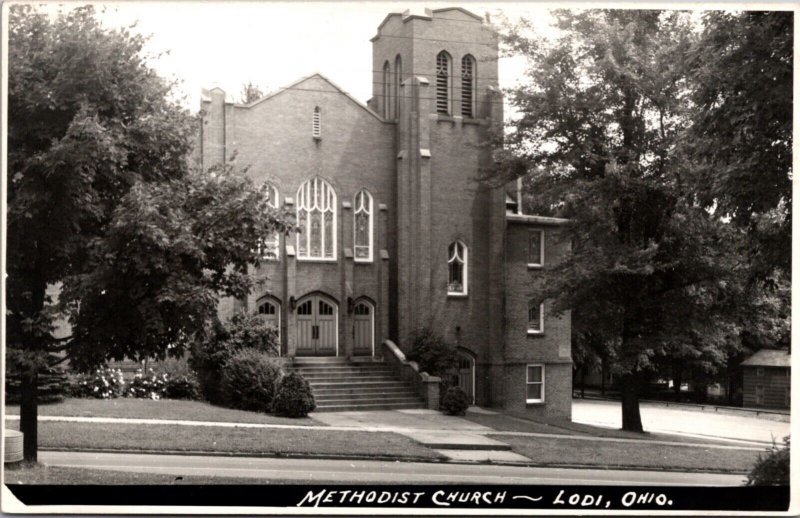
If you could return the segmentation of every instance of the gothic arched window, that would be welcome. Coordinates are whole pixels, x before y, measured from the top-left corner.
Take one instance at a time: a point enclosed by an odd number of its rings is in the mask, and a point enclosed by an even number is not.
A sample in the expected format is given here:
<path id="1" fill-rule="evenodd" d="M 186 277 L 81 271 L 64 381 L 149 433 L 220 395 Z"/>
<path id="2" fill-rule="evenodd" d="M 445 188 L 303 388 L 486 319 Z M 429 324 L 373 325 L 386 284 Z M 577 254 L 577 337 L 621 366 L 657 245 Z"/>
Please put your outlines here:
<path id="1" fill-rule="evenodd" d="M 297 223 L 301 230 L 297 235 L 297 253 L 298 259 L 314 260 L 334 260 L 336 256 L 336 216 L 337 198 L 334 190 L 326 181 L 320 178 L 314 178 L 303 183 L 297 191 Z"/>
<path id="2" fill-rule="evenodd" d="M 528 326 L 527 330 L 529 334 L 538 334 L 544 332 L 544 304 L 537 300 L 530 300 L 528 304 Z"/>
<path id="3" fill-rule="evenodd" d="M 402 60 L 400 55 L 397 55 L 395 61 L 395 68 L 394 99 L 395 100 L 394 107 L 394 114 L 395 118 L 399 118 L 400 114 L 400 98 L 401 94 L 402 70 Z"/>
<path id="4" fill-rule="evenodd" d="M 391 104 L 390 96 L 391 86 L 390 69 L 390 65 L 388 61 L 385 61 L 383 68 L 382 90 L 383 98 L 383 114 L 385 119 L 390 119 L 390 110 Z"/>
<path id="5" fill-rule="evenodd" d="M 451 57 L 446 51 L 442 51 L 437 55 L 436 62 L 436 104 L 437 112 L 446 115 L 450 115 L 450 88 L 451 66 Z"/>
<path id="6" fill-rule="evenodd" d="M 260 245 L 260 256 L 264 259 L 280 259 L 280 234 L 276 231 L 270 238 L 264 239 Z M 270 184 L 266 188 L 269 205 L 275 209 L 279 209 L 279 194 L 278 190 L 275 186 Z"/>
<path id="7" fill-rule="evenodd" d="M 472 118 L 475 116 L 475 85 L 477 73 L 475 60 L 471 55 L 467 54 L 462 59 L 462 86 L 461 109 L 461 113 L 463 117 Z"/>
<path id="8" fill-rule="evenodd" d="M 468 289 L 468 250 L 465 244 L 460 241 L 455 241 L 448 246 L 448 295 L 467 295 Z"/>
<path id="9" fill-rule="evenodd" d="M 368 262 L 373 260 L 373 199 L 369 192 L 365 190 L 361 190 L 355 195 L 354 212 L 354 260 Z"/>

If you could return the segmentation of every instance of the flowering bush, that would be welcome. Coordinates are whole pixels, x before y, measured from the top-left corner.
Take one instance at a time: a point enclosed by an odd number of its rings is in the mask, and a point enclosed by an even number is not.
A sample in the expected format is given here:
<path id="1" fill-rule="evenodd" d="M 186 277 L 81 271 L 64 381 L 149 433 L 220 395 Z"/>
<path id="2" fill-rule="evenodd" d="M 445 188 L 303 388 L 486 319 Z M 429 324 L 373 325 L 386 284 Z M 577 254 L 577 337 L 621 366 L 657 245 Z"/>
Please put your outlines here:
<path id="1" fill-rule="evenodd" d="M 166 373 L 156 374 L 152 369 L 148 369 L 146 374 L 139 368 L 133 378 L 129 383 L 127 389 L 124 394 L 126 397 L 141 398 L 147 398 L 157 400 L 164 396 L 164 391 L 168 381 L 168 376 Z"/>
<path id="2" fill-rule="evenodd" d="M 125 381 L 121 370 L 103 367 L 90 374 L 78 374 L 73 380 L 71 386 L 71 392 L 73 396 L 86 398 L 91 397 L 101 399 L 106 399 L 118 397 L 125 393 Z"/>

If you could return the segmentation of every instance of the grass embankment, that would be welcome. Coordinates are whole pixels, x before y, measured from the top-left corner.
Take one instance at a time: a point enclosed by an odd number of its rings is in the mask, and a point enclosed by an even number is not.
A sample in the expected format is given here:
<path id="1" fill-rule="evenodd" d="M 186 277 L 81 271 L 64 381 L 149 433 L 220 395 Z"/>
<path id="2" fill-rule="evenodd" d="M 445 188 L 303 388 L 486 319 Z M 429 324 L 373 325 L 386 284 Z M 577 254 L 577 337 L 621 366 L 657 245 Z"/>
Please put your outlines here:
<path id="1" fill-rule="evenodd" d="M 336 456 L 363 456 L 440 459 L 441 455 L 401 435 L 385 432 L 340 431 L 312 429 L 271 429 L 149 424 L 93 423 L 59 422 L 44 421 L 38 424 L 39 447 L 81 450 L 123 450 L 173 452 L 233 453 L 244 455 L 283 455 L 294 454 Z M 17 429 L 18 422 L 7 422 L 7 426 Z"/>
<path id="2" fill-rule="evenodd" d="M 311 418 L 286 418 L 260 413 L 219 407 L 202 401 L 172 400 L 168 399 L 156 400 L 131 398 L 97 399 L 67 398 L 63 402 L 39 405 L 38 410 L 40 416 L 95 417 L 157 419 L 267 424 L 278 424 L 326 426 Z M 19 405 L 6 405 L 6 415 L 19 415 Z"/>
<path id="3" fill-rule="evenodd" d="M 562 421 L 548 421 L 542 420 L 534 421 L 527 418 L 504 414 L 481 414 L 469 412 L 464 417 L 473 422 L 492 428 L 501 432 L 515 432 L 538 433 L 560 435 L 569 435 L 589 437 L 614 438 L 651 441 L 655 440 L 679 443 L 703 443 L 723 445 L 732 445 L 730 442 L 711 439 L 683 436 L 675 434 L 643 433 L 630 432 L 617 429 L 606 428 L 578 423 Z"/>
<path id="4" fill-rule="evenodd" d="M 4 474 L 6 484 L 22 484 L 29 485 L 42 484 L 65 485 L 197 485 L 220 484 L 256 484 L 260 485 L 293 483 L 291 481 L 280 481 L 258 478 L 242 478 L 207 476 L 178 476 L 166 474 L 142 473 L 54 466 L 48 466 L 40 464 L 30 465 L 21 464 L 14 466 L 6 466 Z"/>
<path id="5" fill-rule="evenodd" d="M 604 468 L 620 468 L 661 469 L 703 471 L 724 471 L 745 472 L 750 471 L 760 452 L 751 450 L 703 448 L 698 446 L 668 445 L 646 443 L 591 441 L 574 439 L 530 437 L 497 434 L 490 437 L 511 445 L 513 451 L 529 458 L 537 464 L 598 466 Z"/>

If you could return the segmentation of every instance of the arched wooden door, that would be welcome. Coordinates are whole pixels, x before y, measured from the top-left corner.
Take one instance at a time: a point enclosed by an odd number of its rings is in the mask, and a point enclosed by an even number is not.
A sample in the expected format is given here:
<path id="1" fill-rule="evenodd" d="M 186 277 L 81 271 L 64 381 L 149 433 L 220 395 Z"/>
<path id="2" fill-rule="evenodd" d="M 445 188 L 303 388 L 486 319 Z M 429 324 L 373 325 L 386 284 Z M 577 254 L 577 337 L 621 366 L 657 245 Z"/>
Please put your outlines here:
<path id="1" fill-rule="evenodd" d="M 282 354 L 281 347 L 281 325 L 280 320 L 281 316 L 280 311 L 280 305 L 277 301 L 270 298 L 264 298 L 258 301 L 257 313 L 267 324 L 275 328 L 277 332 L 278 342 L 278 351 L 279 355 Z"/>
<path id="2" fill-rule="evenodd" d="M 297 346 L 296 355 L 301 356 L 335 356 L 337 352 L 338 333 L 337 316 L 337 308 L 334 302 L 320 295 L 312 295 L 300 301 L 297 307 Z"/>
<path id="3" fill-rule="evenodd" d="M 464 352 L 459 352 L 458 359 L 458 371 L 456 383 L 466 393 L 471 404 L 474 404 L 475 399 L 474 392 L 474 383 L 475 379 L 474 370 L 474 360 L 472 356 Z"/>
<path id="4" fill-rule="evenodd" d="M 374 353 L 374 307 L 368 301 L 358 301 L 353 310 L 353 333 L 354 355 L 359 356 L 372 356 Z"/>

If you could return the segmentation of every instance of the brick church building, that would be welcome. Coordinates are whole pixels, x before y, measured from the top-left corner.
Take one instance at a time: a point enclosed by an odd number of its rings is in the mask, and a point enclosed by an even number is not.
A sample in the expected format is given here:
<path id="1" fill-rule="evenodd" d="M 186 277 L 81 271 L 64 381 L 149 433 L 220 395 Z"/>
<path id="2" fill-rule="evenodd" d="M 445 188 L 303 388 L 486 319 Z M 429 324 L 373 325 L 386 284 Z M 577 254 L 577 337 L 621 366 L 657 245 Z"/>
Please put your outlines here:
<path id="1" fill-rule="evenodd" d="M 530 298 L 543 266 L 558 259 L 567 245 L 556 238 L 564 220 L 521 214 L 516 188 L 491 189 L 474 181 L 481 169 L 491 166 L 491 151 L 484 145 L 490 130 L 502 128 L 502 98 L 497 86 L 498 50 L 496 34 L 482 18 L 458 7 L 418 13 L 391 13 L 381 22 L 373 39 L 373 97 L 364 105 L 321 74 L 311 75 L 249 104 L 235 104 L 218 88 L 203 92 L 200 154 L 204 168 L 231 158 L 234 153 L 256 181 L 268 183 L 273 203 L 294 213 L 301 232 L 278 236 L 264 249 L 269 258 L 252 273 L 266 280 L 245 300 L 223 300 L 219 309 L 223 318 L 240 309 L 261 314 L 280 330 L 281 355 L 296 362 L 327 357 L 351 366 L 360 362 L 382 363 L 393 350 L 409 351 L 414 332 L 428 326 L 457 346 L 461 360 L 457 381 L 477 405 L 500 407 L 534 416 L 570 418 L 572 380 L 569 314 L 557 317 L 547 314 L 548 302 Z"/>

